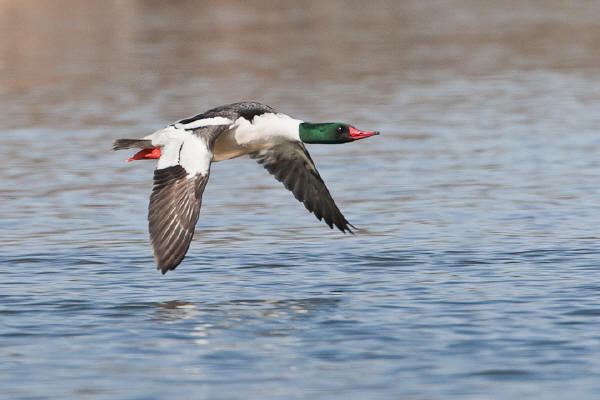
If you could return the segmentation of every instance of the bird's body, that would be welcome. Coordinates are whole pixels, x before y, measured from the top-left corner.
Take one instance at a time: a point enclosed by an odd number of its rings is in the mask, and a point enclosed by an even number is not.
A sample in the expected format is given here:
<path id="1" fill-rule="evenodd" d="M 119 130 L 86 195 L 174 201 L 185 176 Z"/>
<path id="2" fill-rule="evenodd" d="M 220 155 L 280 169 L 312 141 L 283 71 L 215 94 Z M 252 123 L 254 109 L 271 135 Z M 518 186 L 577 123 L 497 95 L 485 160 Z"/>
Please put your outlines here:
<path id="1" fill-rule="evenodd" d="M 277 112 L 268 106 L 253 102 L 243 102 L 218 107 L 192 117 L 178 121 L 141 139 L 120 139 L 115 142 L 113 149 L 142 148 L 129 161 L 143 159 L 159 159 L 154 175 L 154 186 L 150 201 L 148 217 L 151 243 L 158 267 L 163 273 L 176 267 L 182 260 L 189 247 L 199 215 L 203 191 L 208 181 L 211 163 L 246 155 L 256 159 L 320 220 L 324 219 L 330 227 L 334 225 L 343 232 L 351 232 L 351 226 L 339 210 L 314 165 L 303 143 L 342 143 L 378 134 L 375 132 L 363 132 L 343 123 L 310 124 Z"/>
<path id="2" fill-rule="evenodd" d="M 213 161 L 220 161 L 248 154 L 257 151 L 266 150 L 277 144 L 288 142 L 300 142 L 298 130 L 299 125 L 302 121 L 290 117 L 283 114 L 275 114 L 269 113 L 255 116 L 251 122 L 243 118 L 239 118 L 233 123 L 231 128 L 219 136 L 215 142 L 214 151 L 214 157 Z"/>

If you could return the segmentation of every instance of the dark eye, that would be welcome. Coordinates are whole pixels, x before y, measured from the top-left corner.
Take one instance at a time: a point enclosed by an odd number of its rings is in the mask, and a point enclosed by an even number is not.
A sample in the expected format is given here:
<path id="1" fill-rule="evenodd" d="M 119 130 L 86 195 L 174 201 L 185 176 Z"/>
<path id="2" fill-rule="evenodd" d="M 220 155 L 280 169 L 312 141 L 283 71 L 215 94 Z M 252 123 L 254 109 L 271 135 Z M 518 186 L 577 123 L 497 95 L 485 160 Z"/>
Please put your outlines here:
<path id="1" fill-rule="evenodd" d="M 336 131 L 339 133 L 343 133 L 344 129 L 343 130 L 343 125 L 342 127 L 341 125 L 337 127 Z"/>

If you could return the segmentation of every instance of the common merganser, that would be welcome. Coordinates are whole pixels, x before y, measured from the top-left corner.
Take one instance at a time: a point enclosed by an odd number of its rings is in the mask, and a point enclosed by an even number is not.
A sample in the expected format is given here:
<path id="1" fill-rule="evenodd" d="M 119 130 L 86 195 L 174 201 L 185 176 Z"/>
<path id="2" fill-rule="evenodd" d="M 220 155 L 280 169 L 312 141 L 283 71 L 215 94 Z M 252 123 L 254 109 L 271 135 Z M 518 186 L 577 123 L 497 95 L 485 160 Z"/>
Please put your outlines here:
<path id="1" fill-rule="evenodd" d="M 319 219 L 323 219 L 332 229 L 334 224 L 340 231 L 352 233 L 351 225 L 337 207 L 303 143 L 322 143 L 327 144 L 344 143 L 380 134 L 374 131 L 362 131 L 343 123 L 311 123 L 292 118 L 266 105 L 255 102 L 240 102 L 214 108 L 201 114 L 180 120 L 141 139 L 119 139 L 114 142 L 113 150 L 140 148 L 142 149 L 126 161 L 149 159 L 158 159 L 148 213 L 150 240 L 157 266 L 163 274 L 176 268 L 182 261 L 190 245 L 201 208 L 202 195 L 209 177 L 211 162 L 226 160 L 247 154 L 261 164 Z"/>

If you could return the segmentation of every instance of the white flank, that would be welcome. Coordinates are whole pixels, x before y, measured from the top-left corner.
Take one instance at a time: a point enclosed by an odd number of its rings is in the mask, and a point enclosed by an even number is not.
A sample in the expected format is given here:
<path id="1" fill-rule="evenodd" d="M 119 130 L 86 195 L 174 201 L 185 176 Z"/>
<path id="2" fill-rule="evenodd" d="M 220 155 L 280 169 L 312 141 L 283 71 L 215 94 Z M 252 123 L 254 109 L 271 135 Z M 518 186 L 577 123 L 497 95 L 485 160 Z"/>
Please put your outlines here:
<path id="1" fill-rule="evenodd" d="M 186 124 L 178 122 L 173 125 L 177 128 L 190 129 L 195 129 L 206 126 L 223 125 L 230 125 L 233 121 L 227 118 L 221 117 L 215 117 L 211 118 L 200 119 Z"/>
<path id="2" fill-rule="evenodd" d="M 194 134 L 183 129 L 171 125 L 144 138 L 152 141 L 153 145 L 161 148 L 161 155 L 158 161 L 157 169 L 162 169 L 177 165 L 181 165 L 185 169 L 190 179 L 200 173 L 204 175 L 208 172 L 212 158 L 212 153 L 203 139 Z"/>

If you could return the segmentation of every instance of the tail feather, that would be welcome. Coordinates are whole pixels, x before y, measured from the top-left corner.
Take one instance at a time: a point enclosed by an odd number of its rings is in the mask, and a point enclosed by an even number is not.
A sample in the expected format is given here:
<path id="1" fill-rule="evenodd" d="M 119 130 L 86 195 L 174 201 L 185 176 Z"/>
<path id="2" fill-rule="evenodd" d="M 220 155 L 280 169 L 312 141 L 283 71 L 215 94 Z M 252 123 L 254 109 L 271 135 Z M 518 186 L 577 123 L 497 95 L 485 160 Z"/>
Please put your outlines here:
<path id="1" fill-rule="evenodd" d="M 151 140 L 141 139 L 117 139 L 113 144 L 113 150 L 119 150 L 133 148 L 148 148 L 150 149 L 156 147 L 152 145 Z"/>

